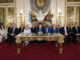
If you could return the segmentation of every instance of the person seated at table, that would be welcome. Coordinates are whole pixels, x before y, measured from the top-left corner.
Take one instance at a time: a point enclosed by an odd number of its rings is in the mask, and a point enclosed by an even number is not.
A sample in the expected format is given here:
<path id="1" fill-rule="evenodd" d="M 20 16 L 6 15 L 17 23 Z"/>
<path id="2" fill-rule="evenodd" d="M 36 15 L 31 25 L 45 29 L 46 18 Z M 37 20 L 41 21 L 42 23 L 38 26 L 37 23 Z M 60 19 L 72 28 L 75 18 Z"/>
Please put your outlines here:
<path id="1" fill-rule="evenodd" d="M 58 29 L 55 24 L 53 24 L 51 29 L 51 33 L 58 33 Z"/>
<path id="2" fill-rule="evenodd" d="M 2 38 L 5 37 L 3 38 L 7 39 L 7 32 L 4 26 L 5 25 L 1 25 L 0 30 L 0 43 L 2 43 Z"/>
<path id="3" fill-rule="evenodd" d="M 31 30 L 28 25 L 26 25 L 24 31 L 24 33 L 30 34 L 31 32 Z M 25 41 L 26 45 L 26 47 L 29 43 L 29 41 Z"/>
<path id="4" fill-rule="evenodd" d="M 24 28 L 24 24 L 21 24 L 20 28 L 19 26 L 19 33 L 22 33 L 23 32 L 25 27 Z"/>
<path id="5" fill-rule="evenodd" d="M 44 33 L 44 29 L 42 25 L 43 24 L 39 24 L 39 25 L 37 29 L 37 33 L 41 34 Z"/>
<path id="6" fill-rule="evenodd" d="M 50 29 L 48 25 L 46 25 L 46 27 L 44 29 L 44 33 L 50 33 Z"/>
<path id="7" fill-rule="evenodd" d="M 66 40 L 65 42 L 68 42 L 69 46 L 71 43 L 71 34 L 70 36 L 71 32 L 70 27 L 69 28 L 65 22 L 64 25 L 61 29 L 61 32 L 60 33 L 65 36 Z"/>
<path id="8" fill-rule="evenodd" d="M 38 28 L 34 27 L 34 25 L 32 25 L 31 30 L 32 33 L 37 33 L 37 29 Z"/>
<path id="9" fill-rule="evenodd" d="M 37 29 L 37 33 L 40 34 L 44 34 L 44 28 L 42 24 L 39 24 L 38 28 Z M 43 41 L 39 41 L 37 42 L 41 44 L 39 45 L 41 45 L 46 42 L 44 41 L 46 40 L 41 40 Z"/>
<path id="10" fill-rule="evenodd" d="M 57 25 L 58 33 L 60 33 L 61 27 L 60 25 Z"/>
<path id="11" fill-rule="evenodd" d="M 77 38 L 79 38 L 80 36 L 80 26 L 79 28 L 77 21 L 74 26 L 73 28 L 72 26 L 72 34 L 73 32 L 72 36 L 73 34 L 72 39 L 72 41 L 76 46 L 77 42 Z"/>
<path id="12" fill-rule="evenodd" d="M 8 36 L 9 44 L 10 46 L 12 42 L 15 46 L 15 42 L 16 38 L 15 37 L 18 33 L 18 27 L 17 29 L 16 24 L 13 23 L 12 25 L 12 29 L 9 31 Z"/>
<path id="13" fill-rule="evenodd" d="M 58 29 L 55 24 L 53 24 L 51 30 L 52 35 L 53 34 L 58 33 Z M 56 41 L 51 41 L 51 45 L 55 45 Z"/>

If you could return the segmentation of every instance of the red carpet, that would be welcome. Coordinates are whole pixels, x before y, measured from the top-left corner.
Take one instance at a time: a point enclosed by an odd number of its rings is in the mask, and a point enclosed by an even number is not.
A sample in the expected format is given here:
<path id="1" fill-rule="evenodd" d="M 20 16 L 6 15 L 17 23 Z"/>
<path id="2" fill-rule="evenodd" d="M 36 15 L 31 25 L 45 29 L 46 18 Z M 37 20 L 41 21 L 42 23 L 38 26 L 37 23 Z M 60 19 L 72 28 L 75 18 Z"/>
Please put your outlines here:
<path id="1" fill-rule="evenodd" d="M 16 46 L 11 45 L 10 47 L 7 43 L 3 43 L 5 44 L 0 44 L 0 60 L 80 60 L 80 43 L 77 44 L 79 45 L 75 45 L 73 44 L 69 46 L 70 45 L 66 45 L 65 44 L 63 53 L 61 56 L 58 52 L 58 48 L 54 47 L 56 46 L 50 45 L 50 43 L 45 43 L 47 44 L 40 45 L 37 43 L 33 43 L 28 45 L 30 46 L 22 48 L 21 54 L 19 55 L 18 55 L 16 50 Z"/>

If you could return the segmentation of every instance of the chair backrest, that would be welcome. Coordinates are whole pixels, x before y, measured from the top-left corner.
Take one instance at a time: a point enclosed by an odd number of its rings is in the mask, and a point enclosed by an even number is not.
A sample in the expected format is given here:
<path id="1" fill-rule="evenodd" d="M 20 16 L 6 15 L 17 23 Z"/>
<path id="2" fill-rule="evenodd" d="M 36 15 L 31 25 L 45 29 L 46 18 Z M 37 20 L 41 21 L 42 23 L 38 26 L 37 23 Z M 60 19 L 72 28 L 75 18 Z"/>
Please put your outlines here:
<path id="1" fill-rule="evenodd" d="M 39 21 L 36 21 L 32 22 L 32 25 L 34 25 L 34 27 L 38 27 L 38 26 L 40 23 L 45 27 L 47 24 L 50 28 L 52 25 L 52 23 L 48 21 L 38 22 Z"/>

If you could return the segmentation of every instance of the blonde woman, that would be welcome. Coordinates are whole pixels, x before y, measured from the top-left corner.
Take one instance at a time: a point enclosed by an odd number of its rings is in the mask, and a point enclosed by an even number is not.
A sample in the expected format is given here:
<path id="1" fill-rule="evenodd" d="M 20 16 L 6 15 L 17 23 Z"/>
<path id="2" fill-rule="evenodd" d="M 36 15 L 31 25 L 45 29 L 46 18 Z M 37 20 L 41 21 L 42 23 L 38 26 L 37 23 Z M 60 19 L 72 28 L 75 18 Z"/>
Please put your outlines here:
<path id="1" fill-rule="evenodd" d="M 28 25 L 26 25 L 24 31 L 24 33 L 30 34 L 31 32 L 31 30 Z M 26 47 L 29 43 L 29 41 L 25 41 L 26 45 Z"/>
<path id="2" fill-rule="evenodd" d="M 2 39 L 3 37 L 7 39 L 7 32 L 3 25 L 1 25 L 0 30 L 0 43 L 2 43 Z"/>

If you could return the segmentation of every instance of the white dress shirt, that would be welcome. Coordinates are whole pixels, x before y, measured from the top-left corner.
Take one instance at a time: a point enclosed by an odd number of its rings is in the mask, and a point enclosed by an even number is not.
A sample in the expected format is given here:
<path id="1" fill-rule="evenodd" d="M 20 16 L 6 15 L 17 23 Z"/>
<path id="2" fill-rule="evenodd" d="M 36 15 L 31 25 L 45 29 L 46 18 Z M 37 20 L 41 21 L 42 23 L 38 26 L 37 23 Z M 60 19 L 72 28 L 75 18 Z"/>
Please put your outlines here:
<path id="1" fill-rule="evenodd" d="M 68 28 L 64 27 L 65 34 L 67 35 L 68 33 L 67 34 L 67 29 Z"/>

